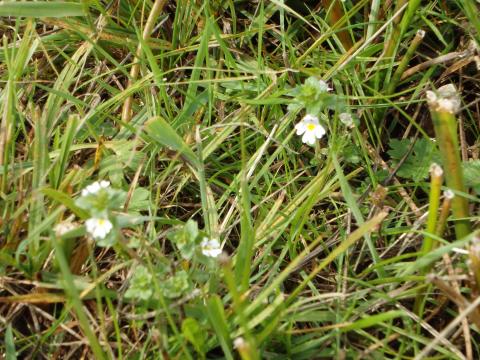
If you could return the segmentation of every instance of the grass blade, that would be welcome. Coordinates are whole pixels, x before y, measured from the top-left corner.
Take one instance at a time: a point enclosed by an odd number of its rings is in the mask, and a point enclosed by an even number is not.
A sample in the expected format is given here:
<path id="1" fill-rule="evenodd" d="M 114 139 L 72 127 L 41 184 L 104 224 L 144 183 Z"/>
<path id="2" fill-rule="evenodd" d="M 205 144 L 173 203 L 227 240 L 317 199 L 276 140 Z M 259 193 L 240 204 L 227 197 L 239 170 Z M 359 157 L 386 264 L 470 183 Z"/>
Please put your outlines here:
<path id="1" fill-rule="evenodd" d="M 65 2 L 58 1 L 50 2 L 43 1 L 33 2 L 25 2 L 6 2 L 0 3 L 0 16 L 32 17 L 50 17 L 59 18 L 71 16 L 85 16 L 84 8 L 81 3 Z"/>
<path id="2" fill-rule="evenodd" d="M 157 116 L 149 120 L 145 126 L 147 134 L 156 142 L 160 145 L 165 146 L 179 153 L 179 155 L 189 162 L 197 170 L 200 166 L 198 158 L 192 150 L 183 140 L 178 134 L 170 125 L 166 120 L 159 116 Z"/>
<path id="3" fill-rule="evenodd" d="M 6 360 L 16 360 L 17 358 L 15 347 L 15 341 L 13 335 L 12 327 L 11 324 L 8 324 L 7 327 L 5 334 L 5 343 L 6 347 L 5 350 L 5 354 Z"/>
<path id="4" fill-rule="evenodd" d="M 223 307 L 222 301 L 219 297 L 215 295 L 210 298 L 207 302 L 207 311 L 210 322 L 214 328 L 215 332 L 219 339 L 220 344 L 224 352 L 225 357 L 229 360 L 233 360 L 234 358 L 232 351 L 232 343 L 229 332 L 225 314 Z"/>

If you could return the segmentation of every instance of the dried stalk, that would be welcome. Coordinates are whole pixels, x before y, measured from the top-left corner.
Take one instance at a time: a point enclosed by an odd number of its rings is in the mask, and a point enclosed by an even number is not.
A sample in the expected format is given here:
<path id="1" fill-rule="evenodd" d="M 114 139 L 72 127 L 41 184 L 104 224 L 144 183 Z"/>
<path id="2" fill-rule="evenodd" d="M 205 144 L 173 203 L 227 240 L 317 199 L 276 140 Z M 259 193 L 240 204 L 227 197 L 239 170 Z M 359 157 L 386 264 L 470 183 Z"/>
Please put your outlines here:
<path id="1" fill-rule="evenodd" d="M 154 27 L 155 21 L 163 9 L 167 1 L 168 0 L 156 0 L 151 10 L 143 31 L 142 37 L 144 41 L 147 41 Z M 139 74 L 140 70 L 140 66 L 139 59 L 142 53 L 142 46 L 139 42 L 137 49 L 135 59 L 131 69 L 130 76 L 128 83 L 127 89 L 131 87 L 137 78 Z M 122 122 L 130 122 L 132 115 L 132 109 L 133 97 L 129 96 L 125 101 L 123 106 L 122 113 Z"/>

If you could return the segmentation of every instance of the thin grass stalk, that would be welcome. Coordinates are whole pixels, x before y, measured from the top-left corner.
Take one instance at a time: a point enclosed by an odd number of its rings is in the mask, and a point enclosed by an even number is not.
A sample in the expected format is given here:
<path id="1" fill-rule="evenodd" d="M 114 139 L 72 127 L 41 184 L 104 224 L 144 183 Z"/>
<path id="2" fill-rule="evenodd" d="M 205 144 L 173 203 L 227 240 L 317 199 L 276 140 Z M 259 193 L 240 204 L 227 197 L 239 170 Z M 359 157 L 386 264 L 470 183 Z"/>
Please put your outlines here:
<path id="1" fill-rule="evenodd" d="M 74 311 L 78 320 L 79 325 L 86 337 L 95 359 L 106 359 L 105 354 L 98 340 L 96 335 L 90 326 L 90 322 L 84 310 L 82 302 L 80 298 L 74 282 L 74 277 L 70 271 L 68 262 L 64 254 L 60 243 L 56 239 L 53 243 L 57 260 L 63 277 L 62 282 L 64 286 L 64 290 L 69 299 L 70 305 Z"/>
<path id="2" fill-rule="evenodd" d="M 402 74 L 403 74 L 421 42 L 423 41 L 425 34 L 425 30 L 418 30 L 416 34 L 402 59 L 399 64 L 392 77 L 390 81 L 386 91 L 387 95 L 393 94 L 401 79 Z"/>
<path id="3" fill-rule="evenodd" d="M 41 111 L 38 106 L 34 108 L 34 104 L 30 104 L 32 116 L 34 120 L 34 128 L 35 134 L 33 144 L 33 162 L 32 187 L 33 193 L 32 197 L 34 200 L 31 204 L 29 212 L 29 230 L 33 232 L 32 230 L 38 227 L 42 220 L 42 216 L 44 211 L 44 196 L 40 190 L 45 184 L 45 174 L 46 174 L 49 161 L 48 154 L 48 142 L 47 129 L 45 120 L 41 115 Z M 38 261 L 37 257 L 40 247 L 40 234 L 38 234 L 29 238 L 30 243 L 29 252 L 35 262 Z"/>
<path id="4" fill-rule="evenodd" d="M 322 0 L 322 4 L 327 11 L 327 21 L 332 27 L 343 18 L 344 18 L 345 14 L 343 7 L 340 0 Z M 342 30 L 337 33 L 337 35 L 345 50 L 349 50 L 353 45 L 353 43 L 349 33 L 347 30 Z"/>
<path id="5" fill-rule="evenodd" d="M 220 261 L 223 271 L 223 277 L 231 295 L 235 311 L 243 334 L 246 340 L 241 337 L 235 339 L 234 344 L 242 359 L 258 359 L 259 357 L 256 348 L 255 340 L 249 329 L 248 322 L 245 311 L 246 300 L 247 298 L 239 293 L 237 288 L 238 286 L 232 267 L 231 259 L 227 256 L 222 254 Z"/>
<path id="6" fill-rule="evenodd" d="M 400 16 L 394 20 L 393 24 L 393 28 L 390 34 L 390 36 L 386 42 L 384 57 L 388 58 L 392 56 L 397 46 L 400 37 L 401 29 L 400 25 L 401 21 Z M 408 0 L 398 0 L 394 12 L 395 13 L 408 3 Z"/>
<path id="7" fill-rule="evenodd" d="M 142 38 L 146 42 L 150 36 L 155 24 L 155 20 L 156 20 L 166 4 L 167 0 L 156 0 L 151 10 L 143 31 Z M 130 88 L 138 77 L 140 70 L 140 66 L 139 59 L 142 54 L 142 45 L 143 44 L 139 43 L 137 48 L 136 55 L 134 59 L 134 63 L 131 69 L 130 77 L 127 88 Z M 125 101 L 123 106 L 122 113 L 122 122 L 130 122 L 132 115 L 132 111 L 133 97 L 129 96 Z"/>
<path id="8" fill-rule="evenodd" d="M 428 234 L 425 237 L 423 242 L 422 251 L 421 250 L 422 255 L 426 254 L 434 248 L 435 242 L 432 236 L 428 235 L 430 234 L 434 234 L 437 227 L 438 211 L 440 204 L 441 188 L 443 181 L 443 171 L 440 165 L 433 163 L 430 170 L 431 176 L 429 199 L 429 205 L 427 223 L 426 230 Z"/>
<path id="9" fill-rule="evenodd" d="M 405 4 L 409 4 L 400 22 L 399 18 L 395 20 L 394 24 L 393 29 L 389 38 L 386 43 L 384 57 L 389 58 L 393 56 L 401 38 L 412 21 L 419 6 L 420 6 L 421 2 L 420 0 L 399 0 L 396 5 L 395 12 L 402 8 Z"/>
<path id="10" fill-rule="evenodd" d="M 469 267 L 474 276 L 475 284 L 474 290 L 475 290 L 474 296 L 478 296 L 480 289 L 480 238 L 474 237 L 472 241 L 472 244 L 469 249 L 469 262 L 468 260 Z"/>
<path id="11" fill-rule="evenodd" d="M 402 58 L 397 68 L 389 81 L 385 91 L 385 95 L 388 96 L 392 95 L 400 82 L 402 76 L 416 51 L 418 47 L 421 43 L 425 35 L 425 31 L 419 30 L 411 42 L 405 54 Z M 383 118 L 386 112 L 386 108 L 380 107 L 374 114 L 375 123 L 378 125 Z"/>
<path id="12" fill-rule="evenodd" d="M 13 59 L 9 49 L 9 44 L 6 36 L 3 37 L 4 60 L 9 70 L 9 75 L 3 90 L 3 95 L 0 99 L 1 120 L 0 121 L 0 167 L 3 167 L 3 172 L 4 174 L 1 179 L 1 191 L 6 193 L 8 176 L 8 159 L 10 139 L 14 120 L 14 111 L 15 107 L 14 103 L 15 95 L 15 81 L 12 68 Z"/>
<path id="13" fill-rule="evenodd" d="M 437 226 L 435 231 L 435 235 L 442 237 L 445 231 L 447 222 L 451 207 L 451 202 L 455 195 L 454 194 L 451 190 L 446 190 L 444 193 L 444 198 L 437 223 Z"/>
<path id="14" fill-rule="evenodd" d="M 419 256 L 425 256 L 433 249 L 436 244 L 435 240 L 430 234 L 434 234 L 438 223 L 438 212 L 440 204 L 441 187 L 443 182 L 443 170 L 439 165 L 434 163 L 430 169 L 431 177 L 429 199 L 429 206 L 426 230 L 427 234 L 424 238 L 421 251 Z M 427 295 L 426 295 L 429 291 L 426 293 L 419 291 L 416 296 L 414 306 L 414 312 L 423 318 L 423 312 L 425 307 Z M 424 275 L 430 270 L 432 265 L 431 264 L 421 269 L 420 273 Z"/>
<path id="15" fill-rule="evenodd" d="M 434 125 L 438 145 L 443 161 L 447 186 L 455 192 L 457 196 L 452 199 L 452 210 L 455 221 L 455 230 L 457 239 L 461 239 L 471 233 L 471 227 L 469 218 L 468 200 L 462 194 L 466 193 L 461 162 L 457 132 L 457 124 L 455 114 L 460 108 L 460 99 L 453 84 L 442 86 L 437 92 L 427 91 L 427 100 Z"/>
<path id="16" fill-rule="evenodd" d="M 377 24 L 376 23 L 378 19 L 379 10 L 380 10 L 381 1 L 379 0 L 373 0 L 371 3 L 370 13 L 368 19 L 368 25 L 366 34 L 366 38 L 368 38 L 372 36 L 375 30 Z"/>

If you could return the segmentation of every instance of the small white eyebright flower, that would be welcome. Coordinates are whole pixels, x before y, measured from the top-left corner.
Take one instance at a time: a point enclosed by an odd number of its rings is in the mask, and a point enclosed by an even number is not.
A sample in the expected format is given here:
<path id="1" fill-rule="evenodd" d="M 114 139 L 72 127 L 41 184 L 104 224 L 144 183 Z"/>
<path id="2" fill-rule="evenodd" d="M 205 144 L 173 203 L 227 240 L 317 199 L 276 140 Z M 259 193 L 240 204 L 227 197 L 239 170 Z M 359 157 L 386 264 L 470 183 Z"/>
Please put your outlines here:
<path id="1" fill-rule="evenodd" d="M 202 244 L 200 244 L 203 255 L 210 257 L 218 257 L 222 252 L 219 241 L 216 239 L 209 239 L 205 237 L 201 243 Z"/>
<path id="2" fill-rule="evenodd" d="M 95 194 L 99 192 L 101 189 L 105 189 L 109 187 L 111 182 L 103 180 L 102 181 L 98 181 L 93 183 L 89 185 L 84 189 L 82 191 L 82 196 L 86 196 L 91 194 Z"/>
<path id="3" fill-rule="evenodd" d="M 331 92 L 329 91 L 333 90 L 325 81 L 321 80 L 319 80 L 318 85 L 319 83 L 319 88 L 324 92 Z"/>
<path id="4" fill-rule="evenodd" d="M 299 123 L 295 125 L 297 135 L 301 135 L 303 134 L 302 138 L 302 142 L 311 145 L 315 144 L 316 139 L 321 139 L 326 133 L 325 128 L 321 125 L 320 125 L 318 117 L 313 115 L 307 114 Z"/>
<path id="5" fill-rule="evenodd" d="M 112 223 L 107 219 L 105 218 L 89 218 L 85 223 L 86 229 L 87 231 L 93 238 L 98 239 L 103 239 L 109 234 L 113 227 Z"/>
<path id="6" fill-rule="evenodd" d="M 340 121 L 346 126 L 349 128 L 353 127 L 355 126 L 352 115 L 348 113 L 341 113 L 339 116 Z"/>

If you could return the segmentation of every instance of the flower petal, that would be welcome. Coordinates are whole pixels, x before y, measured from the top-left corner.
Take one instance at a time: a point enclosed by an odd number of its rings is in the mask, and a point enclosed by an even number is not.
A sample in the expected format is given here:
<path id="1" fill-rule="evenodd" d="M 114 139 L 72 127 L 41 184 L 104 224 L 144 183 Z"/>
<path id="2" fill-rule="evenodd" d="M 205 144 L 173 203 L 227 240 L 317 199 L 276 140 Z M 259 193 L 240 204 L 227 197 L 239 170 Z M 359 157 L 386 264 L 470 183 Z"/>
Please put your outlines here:
<path id="1" fill-rule="evenodd" d="M 99 184 L 101 188 L 105 188 L 104 189 L 109 187 L 110 186 L 110 182 L 108 181 L 102 180 Z"/>
<path id="2" fill-rule="evenodd" d="M 295 125 L 296 133 L 298 135 L 302 135 L 306 130 L 306 126 L 305 122 L 301 121 Z"/>
<path id="3" fill-rule="evenodd" d="M 318 117 L 310 114 L 306 114 L 302 119 L 302 123 L 303 122 L 315 124 L 319 124 L 319 120 Z"/>
<path id="4" fill-rule="evenodd" d="M 205 237 L 201 243 L 200 245 L 201 245 L 202 254 L 209 257 L 215 257 L 219 256 L 222 252 L 221 246 L 220 242 L 216 239 L 209 239 Z"/>
<path id="5" fill-rule="evenodd" d="M 306 131 L 302 138 L 302 142 L 310 145 L 314 145 L 316 140 L 314 132 L 310 131 Z"/>
<path id="6" fill-rule="evenodd" d="M 108 219 L 98 218 L 89 218 L 85 223 L 86 229 L 89 234 L 94 238 L 97 239 L 101 239 L 105 238 L 108 233 L 112 230 L 113 226 L 113 225 Z"/>
<path id="7" fill-rule="evenodd" d="M 326 133 L 326 132 L 325 128 L 321 125 L 317 125 L 313 131 L 315 136 L 317 139 L 321 139 Z"/>

